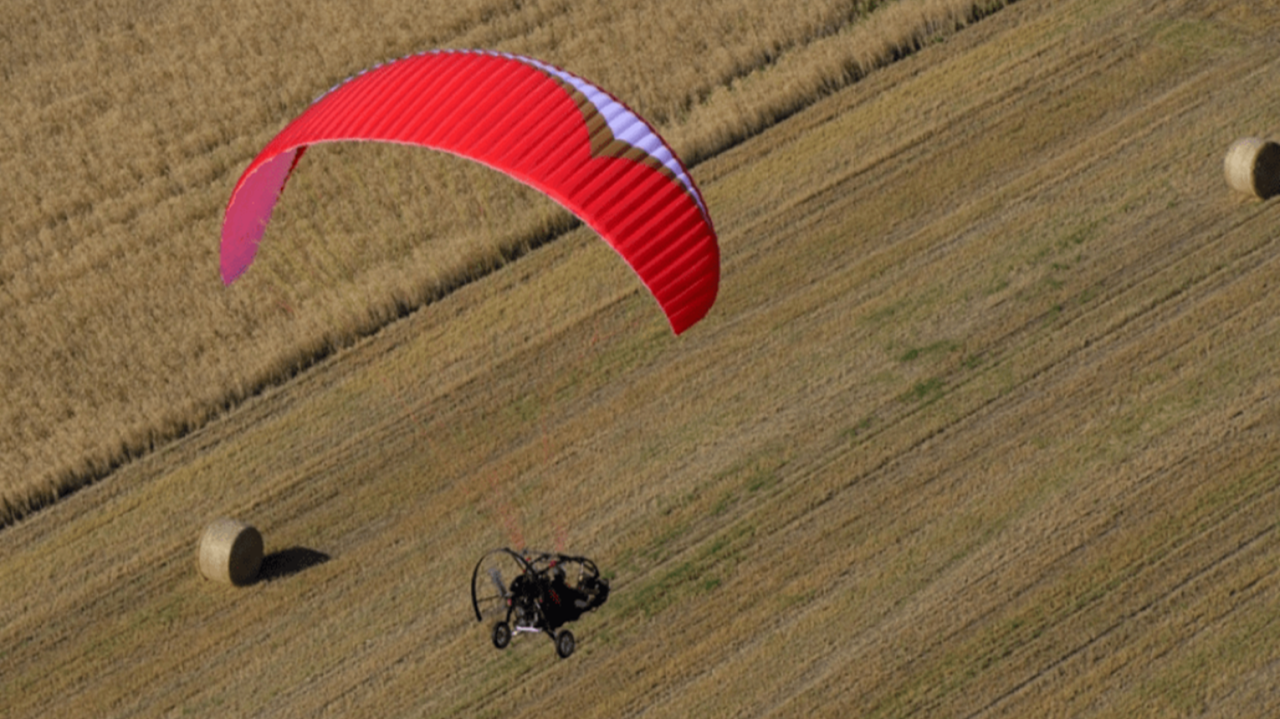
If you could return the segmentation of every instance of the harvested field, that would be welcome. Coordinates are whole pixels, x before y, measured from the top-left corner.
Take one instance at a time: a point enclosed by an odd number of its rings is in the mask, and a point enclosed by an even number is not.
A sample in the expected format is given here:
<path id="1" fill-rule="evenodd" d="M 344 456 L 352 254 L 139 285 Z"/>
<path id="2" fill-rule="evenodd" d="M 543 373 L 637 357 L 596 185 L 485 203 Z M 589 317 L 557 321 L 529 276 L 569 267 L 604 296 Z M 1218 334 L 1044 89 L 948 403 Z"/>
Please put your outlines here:
<path id="1" fill-rule="evenodd" d="M 194 289 L 223 298 L 196 309 L 219 333 L 244 322 L 274 353 L 239 379 L 213 372 L 214 398 L 121 460 L 46 436 L 6 440 L 25 461 L 119 465 L 57 502 L 7 494 L 21 518 L 0 531 L 0 701 L 5 715 L 542 716 L 554 711 L 583 716 L 1274 716 L 1280 709 L 1280 379 L 1271 362 L 1280 344 L 1280 207 L 1228 189 L 1222 157 L 1236 137 L 1276 135 L 1280 73 L 1280 11 L 1253 2 L 1021 0 L 874 72 L 852 75 L 738 136 L 691 140 L 677 99 L 645 95 L 645 82 L 583 72 L 666 121 L 670 137 L 702 160 L 692 169 L 720 230 L 724 269 L 720 299 L 707 319 L 678 340 L 617 258 L 591 234 L 538 207 L 523 222 L 565 231 L 442 291 L 415 275 L 402 316 L 367 296 L 393 252 L 352 275 L 349 295 L 287 294 L 262 318 L 252 303 L 273 299 L 266 282 L 239 294 L 216 287 L 216 215 L 241 165 L 292 111 L 307 82 L 243 120 L 258 135 L 231 134 L 235 112 L 220 118 L 210 150 L 192 138 L 191 156 L 217 165 L 199 184 L 121 200 L 140 219 L 168 206 L 182 241 L 158 230 L 144 246 L 208 267 Z M 613 579 L 610 603 L 575 626 L 577 653 L 561 662 L 548 641 L 522 639 L 500 654 L 469 615 L 467 577 L 482 550 L 509 543 L 589 553 Z M 271 556 L 324 556 L 239 590 L 200 579 L 194 561 L 198 529 L 225 515 L 260 527 Z M 119 266 L 92 280 L 93 259 L 65 246 L 78 272 L 55 291 L 53 265 L 14 254 L 4 235 L 5 322 L 36 322 L 38 305 L 94 306 L 79 287 L 130 283 Z M 752 70 L 691 95 L 688 117 L 723 106 L 735 82 L 755 82 L 840 33 L 808 29 Z M 478 44 L 526 36 L 506 27 L 536 6 L 517 4 L 450 32 Z M 47 228 L 68 242 L 98 215 L 54 210 L 4 231 Z M 537 53 L 572 7 L 549 5 L 518 50 Z M 321 262 L 292 269 L 282 252 L 264 275 L 278 281 L 343 270 Z M 278 236 L 280 249 L 341 243 L 341 224 L 312 244 L 296 225 Z M 89 355 L 69 353 L 66 363 L 129 355 L 103 331 Z M 27 367 L 4 349 L 7 399 Z M 6 81 L 44 57 L 34 50 L 6 64 Z M 325 338 L 325 319 L 350 320 L 357 330 Z M 246 353 L 209 358 L 210 367 L 244 368 Z M 349 172 L 336 152 L 316 174 Z M 401 159 L 349 152 L 381 169 Z M 208 354 L 179 340 L 171 358 Z M 39 398 L 6 426 L 47 409 Z M 13 214 L 22 194 L 11 190 L 0 205 Z M 485 197 L 484 179 L 466 179 L 473 196 Z M 67 10 L 90 33 L 90 13 Z"/>

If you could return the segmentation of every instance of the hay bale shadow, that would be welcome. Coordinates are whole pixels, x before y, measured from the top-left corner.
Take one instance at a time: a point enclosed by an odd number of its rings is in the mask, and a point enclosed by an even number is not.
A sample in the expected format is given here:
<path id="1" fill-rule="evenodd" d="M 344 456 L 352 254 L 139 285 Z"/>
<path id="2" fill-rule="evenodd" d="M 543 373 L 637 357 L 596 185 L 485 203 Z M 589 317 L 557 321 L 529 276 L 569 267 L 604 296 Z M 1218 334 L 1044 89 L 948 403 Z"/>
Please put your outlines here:
<path id="1" fill-rule="evenodd" d="M 331 558 L 328 554 L 304 547 L 292 547 L 274 552 L 263 557 L 257 577 L 257 582 L 273 581 L 291 576 L 310 568 L 327 562 Z"/>

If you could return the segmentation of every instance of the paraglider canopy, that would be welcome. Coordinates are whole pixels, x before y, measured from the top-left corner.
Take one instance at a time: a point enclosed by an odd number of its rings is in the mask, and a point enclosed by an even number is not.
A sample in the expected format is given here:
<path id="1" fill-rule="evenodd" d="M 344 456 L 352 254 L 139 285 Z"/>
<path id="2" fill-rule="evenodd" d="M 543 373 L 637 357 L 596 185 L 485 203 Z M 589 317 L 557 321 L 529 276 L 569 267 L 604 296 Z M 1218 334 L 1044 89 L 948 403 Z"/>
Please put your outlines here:
<path id="1" fill-rule="evenodd" d="M 583 220 L 624 258 L 661 306 L 673 330 L 678 335 L 704 317 L 716 299 L 719 281 L 719 253 L 715 232 L 703 198 L 682 163 L 649 124 L 607 92 L 557 67 L 527 57 L 483 51 L 437 51 L 413 55 L 366 71 L 329 90 L 271 140 L 242 174 L 228 202 L 221 237 L 221 270 L 224 283 L 230 284 L 250 266 L 280 193 L 309 144 L 339 141 L 375 141 L 417 145 L 456 154 L 487 165 L 543 192 Z"/>

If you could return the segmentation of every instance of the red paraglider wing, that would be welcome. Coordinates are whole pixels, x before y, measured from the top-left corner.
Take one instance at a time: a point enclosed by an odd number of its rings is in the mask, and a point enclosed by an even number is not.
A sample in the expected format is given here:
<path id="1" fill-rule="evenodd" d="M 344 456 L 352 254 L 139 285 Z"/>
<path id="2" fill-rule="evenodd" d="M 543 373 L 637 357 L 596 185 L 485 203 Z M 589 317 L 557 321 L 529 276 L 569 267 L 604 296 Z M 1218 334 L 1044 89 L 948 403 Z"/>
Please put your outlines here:
<path id="1" fill-rule="evenodd" d="M 460 155 L 494 168 L 545 193 L 587 223 L 627 261 L 661 306 L 677 335 L 701 319 L 715 302 L 719 281 L 719 252 L 713 227 L 702 197 L 681 162 L 646 122 L 607 93 L 576 76 L 530 58 L 488 52 L 442 51 L 410 56 L 367 71 L 331 89 L 277 135 L 249 165 L 233 191 L 225 213 L 221 244 L 221 269 L 224 282 L 230 285 L 251 263 L 278 196 L 308 145 L 323 142 L 361 140 L 419 145 Z"/>

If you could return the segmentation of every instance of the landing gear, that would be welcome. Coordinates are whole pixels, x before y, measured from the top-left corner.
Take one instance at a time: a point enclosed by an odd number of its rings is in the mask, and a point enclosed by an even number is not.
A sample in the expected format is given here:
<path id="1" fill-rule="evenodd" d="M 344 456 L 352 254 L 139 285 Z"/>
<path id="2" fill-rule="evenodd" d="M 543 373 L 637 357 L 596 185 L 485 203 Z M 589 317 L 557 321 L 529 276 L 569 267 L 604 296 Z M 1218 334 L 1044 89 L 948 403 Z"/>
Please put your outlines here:
<path id="1" fill-rule="evenodd" d="M 498 649 L 505 649 L 509 644 L 512 637 L 512 632 L 508 623 L 504 621 L 500 621 L 494 624 L 492 632 L 492 641 L 494 646 Z"/>
<path id="2" fill-rule="evenodd" d="M 573 653 L 576 646 L 575 639 L 572 633 L 568 630 L 561 630 L 555 638 L 555 642 L 557 654 L 562 658 L 567 658 Z"/>

